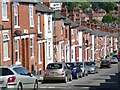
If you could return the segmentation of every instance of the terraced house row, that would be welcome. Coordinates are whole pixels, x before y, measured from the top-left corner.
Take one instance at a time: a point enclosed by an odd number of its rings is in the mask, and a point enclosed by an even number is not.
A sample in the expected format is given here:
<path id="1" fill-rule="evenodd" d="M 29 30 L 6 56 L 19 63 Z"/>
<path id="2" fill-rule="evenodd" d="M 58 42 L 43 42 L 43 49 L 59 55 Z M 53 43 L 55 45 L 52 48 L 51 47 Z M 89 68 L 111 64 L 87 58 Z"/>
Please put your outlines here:
<path id="1" fill-rule="evenodd" d="M 118 38 L 118 34 L 119 30 L 115 30 L 109 29 L 107 27 L 93 23 L 89 23 L 84 22 L 80 23 L 75 23 L 71 18 L 71 21 L 68 17 L 67 19 L 66 12 L 63 7 L 63 12 L 58 12 L 51 9 L 50 8 L 50 3 L 42 2 L 34 2 L 18 0 L 14 1 L 6 0 L 0 0 L 0 53 L 0 65 L 7 65 L 18 64 L 23 66 L 30 70 L 32 72 L 44 71 L 47 64 L 51 62 L 73 62 L 77 61 L 94 60 L 98 61 L 114 52 L 118 51 L 118 45 L 117 47 Z"/>

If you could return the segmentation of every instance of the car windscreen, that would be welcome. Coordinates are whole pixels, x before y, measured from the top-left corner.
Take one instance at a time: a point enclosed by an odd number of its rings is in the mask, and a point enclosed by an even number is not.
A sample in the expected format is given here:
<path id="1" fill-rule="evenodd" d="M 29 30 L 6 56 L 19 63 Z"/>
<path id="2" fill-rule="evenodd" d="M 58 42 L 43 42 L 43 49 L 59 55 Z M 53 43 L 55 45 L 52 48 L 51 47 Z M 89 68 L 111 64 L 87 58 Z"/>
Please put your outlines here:
<path id="1" fill-rule="evenodd" d="M 30 73 L 29 72 L 29 71 L 22 67 L 16 67 L 12 69 L 18 74 L 23 75 Z"/>
<path id="2" fill-rule="evenodd" d="M 81 62 L 77 62 L 77 64 L 76 62 L 77 66 L 83 67 L 83 63 Z"/>
<path id="3" fill-rule="evenodd" d="M 95 65 L 95 62 L 86 62 L 86 65 L 91 66 L 91 65 Z"/>
<path id="4" fill-rule="evenodd" d="M 14 75 L 14 74 L 10 69 L 6 68 L 0 68 L 0 76 L 5 76 L 10 75 Z"/>
<path id="5" fill-rule="evenodd" d="M 66 63 L 66 65 L 68 69 L 76 67 L 74 63 Z"/>
<path id="6" fill-rule="evenodd" d="M 62 64 L 56 63 L 51 63 L 53 64 L 48 64 L 47 67 L 47 69 L 62 69 Z"/>

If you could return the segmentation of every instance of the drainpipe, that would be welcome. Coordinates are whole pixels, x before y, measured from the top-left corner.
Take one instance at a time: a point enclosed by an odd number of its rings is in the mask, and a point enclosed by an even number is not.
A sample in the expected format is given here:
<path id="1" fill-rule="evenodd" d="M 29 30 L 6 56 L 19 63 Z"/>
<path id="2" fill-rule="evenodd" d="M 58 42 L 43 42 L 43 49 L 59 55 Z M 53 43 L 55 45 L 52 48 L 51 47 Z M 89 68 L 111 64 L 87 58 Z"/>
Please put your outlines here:
<path id="1" fill-rule="evenodd" d="M 11 57 L 12 61 L 12 66 L 14 63 L 14 51 L 13 46 L 14 48 L 13 41 L 13 30 L 12 23 L 13 25 L 12 20 L 12 6 L 13 2 L 10 2 L 10 12 L 11 24 L 11 55 L 12 53 Z"/>
<path id="2" fill-rule="evenodd" d="M 70 47 L 69 48 L 70 50 L 69 53 L 70 51 L 69 55 L 70 63 L 71 61 L 71 29 L 69 24 L 69 43 Z"/>
<path id="3" fill-rule="evenodd" d="M 55 14 L 55 10 L 54 13 L 54 62 L 58 62 L 56 60 L 56 21 Z"/>

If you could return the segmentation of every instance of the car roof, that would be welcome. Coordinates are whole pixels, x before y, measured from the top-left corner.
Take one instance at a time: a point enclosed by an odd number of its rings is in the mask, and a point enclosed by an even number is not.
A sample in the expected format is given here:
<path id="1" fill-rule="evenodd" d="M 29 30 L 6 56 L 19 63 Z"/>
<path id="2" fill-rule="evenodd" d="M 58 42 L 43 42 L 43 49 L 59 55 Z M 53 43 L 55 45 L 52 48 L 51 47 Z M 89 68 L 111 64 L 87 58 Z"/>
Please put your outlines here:
<path id="1" fill-rule="evenodd" d="M 11 65 L 9 66 L 0 66 L 0 68 L 12 68 L 19 67 L 23 67 L 19 65 Z"/>

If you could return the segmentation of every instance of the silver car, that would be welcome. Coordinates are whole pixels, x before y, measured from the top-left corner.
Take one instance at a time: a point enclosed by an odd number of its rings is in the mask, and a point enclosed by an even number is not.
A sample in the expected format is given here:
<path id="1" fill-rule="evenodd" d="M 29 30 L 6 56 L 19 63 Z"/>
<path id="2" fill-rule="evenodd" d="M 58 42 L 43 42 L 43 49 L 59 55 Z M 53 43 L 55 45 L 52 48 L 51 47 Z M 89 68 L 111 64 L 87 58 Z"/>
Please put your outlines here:
<path id="1" fill-rule="evenodd" d="M 62 63 L 51 63 L 47 65 L 46 71 L 44 75 L 44 82 L 50 80 L 62 80 L 66 83 L 68 80 L 72 81 L 72 77 L 71 72 L 68 68 L 67 70 L 66 64 L 61 62 Z"/>
<path id="2" fill-rule="evenodd" d="M 110 57 L 110 62 L 113 63 L 118 63 L 118 59 L 116 57 L 112 57 L 111 59 Z"/>
<path id="3" fill-rule="evenodd" d="M 98 73 L 98 67 L 96 63 L 94 62 L 85 62 L 86 66 L 87 64 L 88 69 L 88 73 L 95 73 L 93 74 Z"/>
<path id="4" fill-rule="evenodd" d="M 28 89 L 29 87 L 29 89 L 33 88 L 37 90 L 38 88 L 38 82 L 37 78 L 26 69 L 24 67 L 20 66 L 13 65 L 15 66 L 0 66 L 0 90 L 1 88 L 4 89 L 9 89 L 14 90 L 12 89 L 19 90 Z"/>

